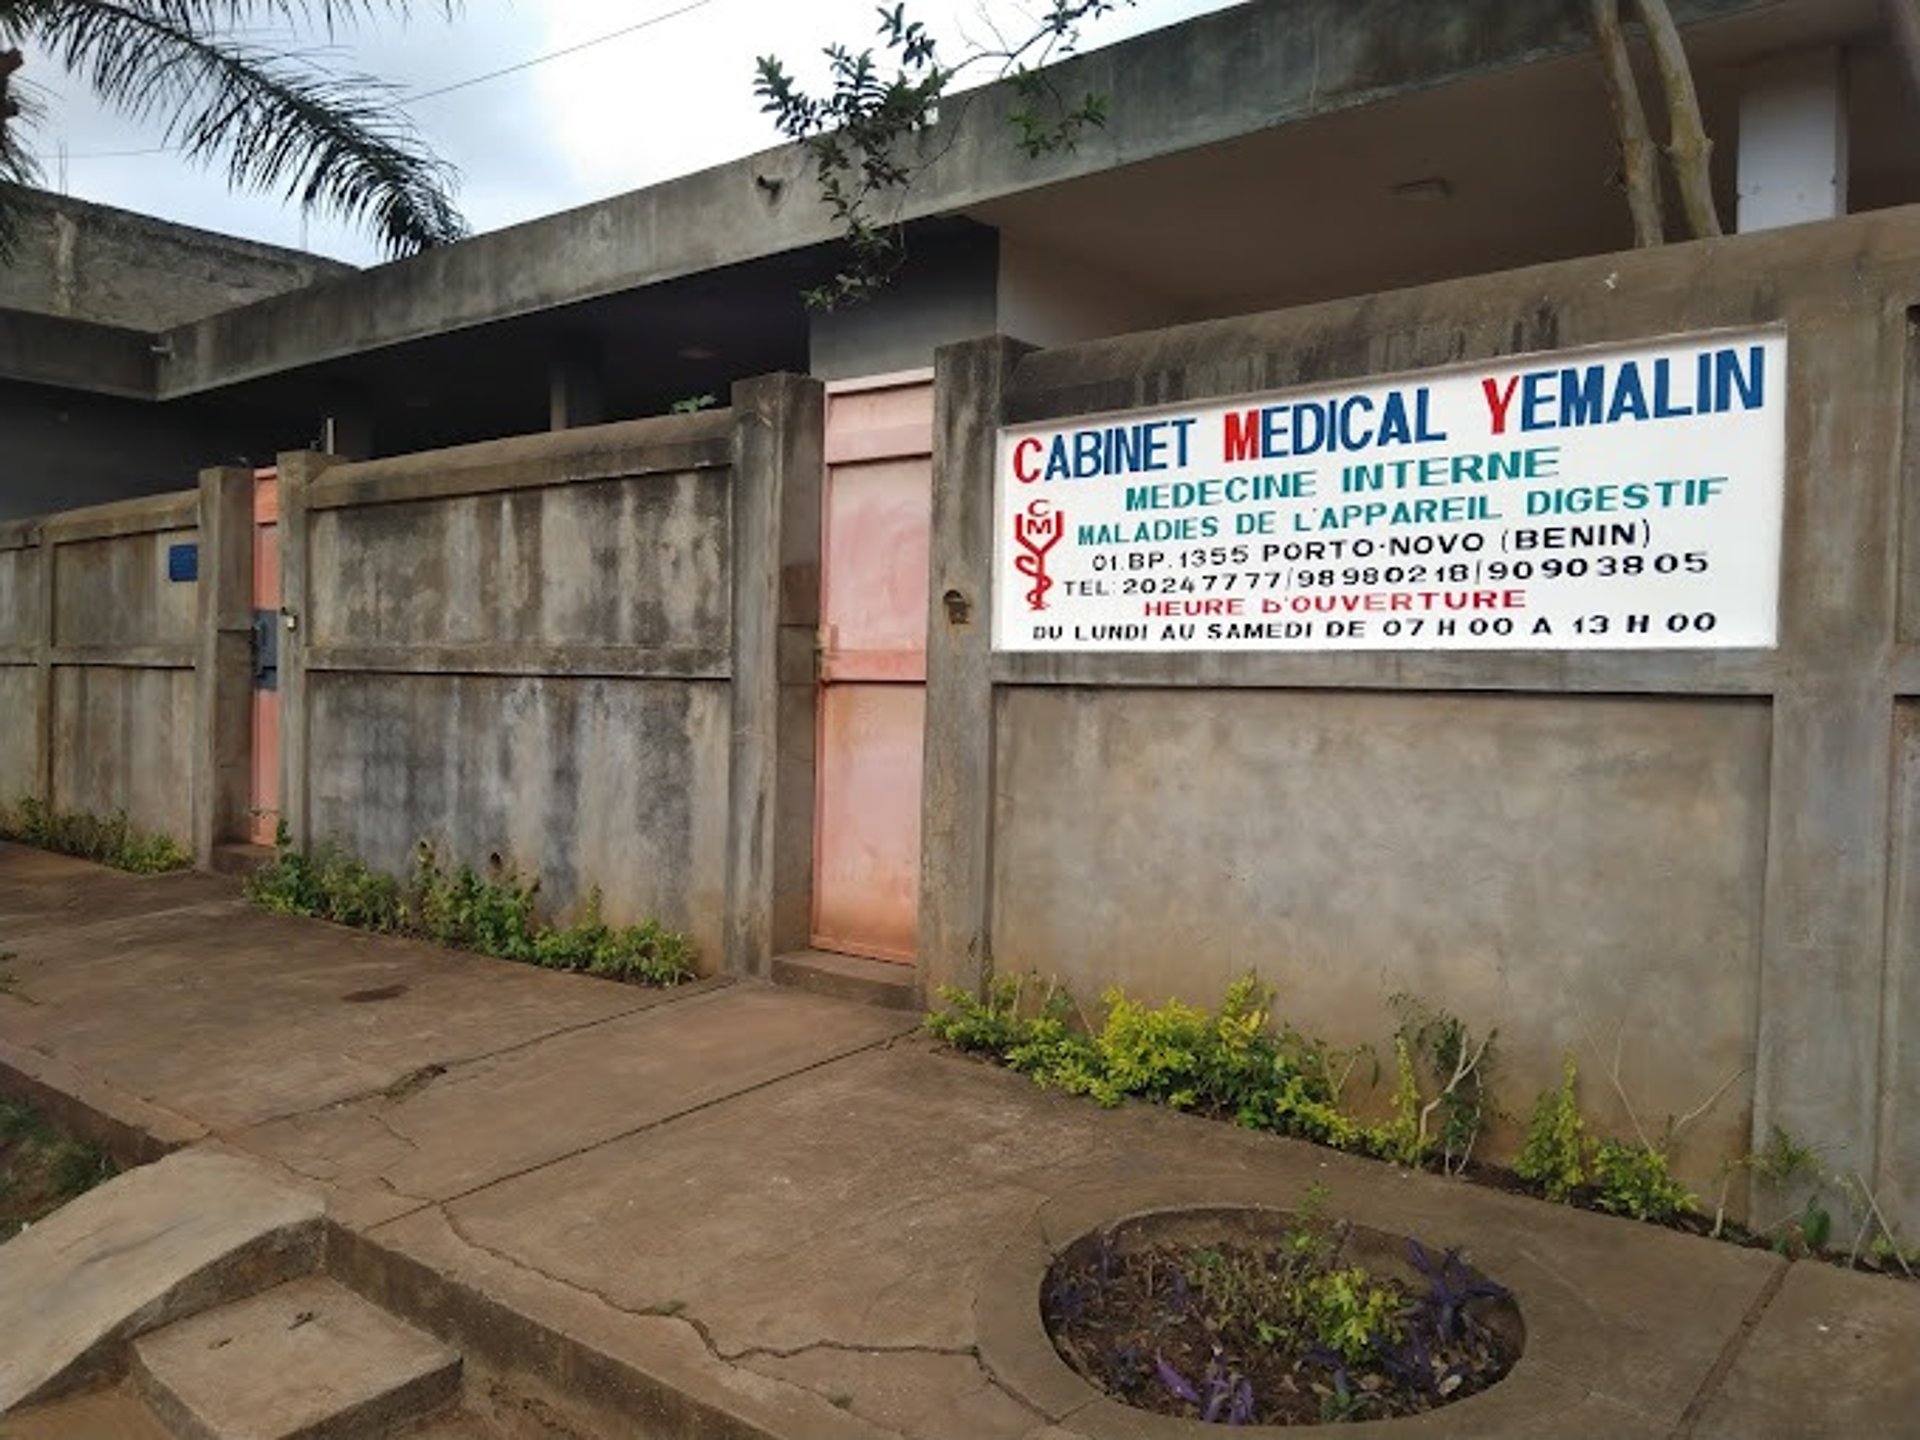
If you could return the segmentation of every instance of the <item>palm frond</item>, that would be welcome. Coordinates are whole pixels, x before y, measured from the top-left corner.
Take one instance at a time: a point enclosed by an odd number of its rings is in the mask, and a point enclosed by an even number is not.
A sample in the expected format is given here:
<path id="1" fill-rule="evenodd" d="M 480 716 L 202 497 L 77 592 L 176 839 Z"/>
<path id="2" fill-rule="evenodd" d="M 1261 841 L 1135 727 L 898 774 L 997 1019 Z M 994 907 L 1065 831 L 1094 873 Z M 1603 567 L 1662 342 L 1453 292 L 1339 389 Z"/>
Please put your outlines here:
<path id="1" fill-rule="evenodd" d="M 24 188 L 38 183 L 40 169 L 23 139 L 24 131 L 36 117 L 38 104 L 13 83 L 23 61 L 18 50 L 0 48 L 0 262 L 13 258 L 19 243 Z"/>
<path id="2" fill-rule="evenodd" d="M 456 174 L 420 141 L 398 106 L 396 88 L 366 76 L 337 72 L 313 58 L 225 38 L 210 23 L 315 18 L 326 24 L 369 9 L 404 9 L 398 0 L 19 0 L 0 0 L 0 33 L 36 42 L 92 87 L 101 100 L 133 120 L 159 124 L 167 142 L 200 163 L 223 163 L 230 183 L 239 188 L 282 191 L 289 200 L 370 227 L 390 255 L 405 254 L 461 238 L 466 228 L 450 198 Z"/>

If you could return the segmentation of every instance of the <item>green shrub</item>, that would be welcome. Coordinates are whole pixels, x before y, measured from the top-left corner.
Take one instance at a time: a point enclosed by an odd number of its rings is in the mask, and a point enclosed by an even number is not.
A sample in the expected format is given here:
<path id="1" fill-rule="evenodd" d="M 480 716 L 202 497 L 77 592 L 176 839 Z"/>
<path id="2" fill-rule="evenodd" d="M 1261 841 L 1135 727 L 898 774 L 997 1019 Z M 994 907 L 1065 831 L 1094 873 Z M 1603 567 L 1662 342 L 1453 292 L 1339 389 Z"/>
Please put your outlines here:
<path id="1" fill-rule="evenodd" d="M 1668 1223 L 1692 1207 L 1696 1198 L 1672 1175 L 1668 1154 L 1650 1147 L 1607 1139 L 1599 1142 L 1593 1151 L 1592 1172 L 1597 1191 L 1594 1203 L 1603 1210 L 1654 1223 Z"/>
<path id="2" fill-rule="evenodd" d="M 928 1031 L 955 1048 L 990 1055 L 1047 1087 L 1090 1096 L 1111 1107 L 1129 1098 L 1147 1100 L 1262 1129 L 1343 1145 L 1356 1144 L 1364 1129 L 1338 1108 L 1342 1065 L 1350 1070 L 1352 1059 L 1289 1029 L 1275 1030 L 1271 1015 L 1272 991 L 1249 974 L 1231 984 L 1218 1010 L 1210 1014 L 1177 1000 L 1153 1007 L 1132 999 L 1117 988 L 1106 992 L 1103 1022 L 1089 1034 L 1059 987 L 1049 987 L 1032 1007 L 1024 979 L 995 979 L 983 999 L 950 988 L 940 992 L 946 1008 L 927 1017 Z"/>
<path id="3" fill-rule="evenodd" d="M 416 850 L 413 871 L 406 884 L 355 859 L 333 844 L 320 845 L 310 857 L 292 846 L 282 825 L 273 860 L 255 871 L 245 883 L 250 900 L 271 911 L 325 919 L 379 932 L 413 934 L 444 945 L 501 958 L 663 986 L 683 982 L 695 974 L 693 947 L 685 937 L 652 921 L 615 929 L 602 920 L 600 891 L 591 892 L 582 920 L 560 928 L 541 921 L 536 903 L 538 886 L 495 859 L 484 873 L 468 865 L 446 868 L 424 840 Z"/>
<path id="4" fill-rule="evenodd" d="M 1362 1266 L 1310 1271 L 1295 1284 L 1292 1305 L 1316 1340 L 1351 1363 L 1358 1363 L 1384 1342 L 1399 1338 L 1403 1296 L 1378 1281 Z"/>
<path id="5" fill-rule="evenodd" d="M 1407 1166 L 1419 1166 L 1426 1159 L 1429 1147 L 1420 1127 L 1421 1098 L 1410 1039 L 1403 1033 L 1395 1038 L 1396 1081 L 1389 1122 L 1371 1132 L 1371 1148 L 1382 1157 Z"/>
<path id="6" fill-rule="evenodd" d="M 533 932 L 531 959 L 544 967 L 581 971 L 608 978 L 631 980 L 667 987 L 688 980 L 694 975 L 692 946 L 685 938 L 651 920 L 619 929 L 608 926 L 601 918 L 601 894 L 596 887 L 589 895 L 586 916 L 579 922 L 566 928 L 536 928 Z"/>
<path id="7" fill-rule="evenodd" d="M 1010 1050 L 1027 1039 L 1031 1021 L 1020 1014 L 1026 977 L 996 977 L 988 983 L 984 1000 L 956 986 L 942 986 L 937 993 L 945 1008 L 928 1014 L 925 1027 L 937 1038 L 956 1049 L 1004 1060 Z"/>
<path id="8" fill-rule="evenodd" d="M 1559 1087 L 1542 1092 L 1536 1103 L 1515 1168 L 1517 1174 L 1551 1200 L 1566 1203 L 1587 1179 L 1586 1146 L 1583 1121 L 1576 1101 L 1576 1062 L 1570 1053 L 1563 1060 L 1562 1080 Z"/>
<path id="9" fill-rule="evenodd" d="M 1464 1169 L 1492 1111 L 1489 1084 L 1497 1030 L 1478 1042 L 1459 1017 L 1402 993 L 1389 1000 L 1401 1023 L 1395 1039 L 1405 1044 L 1406 1056 L 1396 1055 L 1402 1070 L 1402 1089 L 1410 1088 L 1417 1107 L 1409 1135 L 1399 1135 L 1401 1163 L 1422 1164 L 1436 1155 L 1444 1172 L 1458 1173 Z M 1403 1096 L 1397 1092 L 1394 1124 L 1401 1133 L 1408 1127 L 1402 1108 Z M 1423 1069 L 1433 1094 L 1427 1099 L 1418 1077 Z"/>
<path id="10" fill-rule="evenodd" d="M 187 852 L 170 836 L 136 828 L 123 811 L 105 817 L 82 812 L 60 812 L 29 795 L 8 806 L 0 806 L 0 837 L 139 874 L 157 874 L 185 868 L 192 862 Z"/>

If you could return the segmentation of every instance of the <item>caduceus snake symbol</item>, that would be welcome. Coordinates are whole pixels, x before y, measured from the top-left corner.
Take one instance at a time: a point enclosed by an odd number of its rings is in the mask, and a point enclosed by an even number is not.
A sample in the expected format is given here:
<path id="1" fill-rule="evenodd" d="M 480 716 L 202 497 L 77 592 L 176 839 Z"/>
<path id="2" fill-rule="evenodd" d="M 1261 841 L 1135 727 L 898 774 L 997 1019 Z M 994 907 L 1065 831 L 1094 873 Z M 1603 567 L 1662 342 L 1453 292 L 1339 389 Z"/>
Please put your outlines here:
<path id="1" fill-rule="evenodd" d="M 1024 597 L 1031 611 L 1044 611 L 1047 607 L 1045 597 L 1055 583 L 1047 574 L 1047 555 L 1064 536 L 1065 521 L 1064 512 L 1050 509 L 1045 501 L 1036 501 L 1025 513 L 1014 516 L 1014 539 L 1025 553 L 1016 555 L 1014 561 L 1016 571 L 1035 582 Z"/>

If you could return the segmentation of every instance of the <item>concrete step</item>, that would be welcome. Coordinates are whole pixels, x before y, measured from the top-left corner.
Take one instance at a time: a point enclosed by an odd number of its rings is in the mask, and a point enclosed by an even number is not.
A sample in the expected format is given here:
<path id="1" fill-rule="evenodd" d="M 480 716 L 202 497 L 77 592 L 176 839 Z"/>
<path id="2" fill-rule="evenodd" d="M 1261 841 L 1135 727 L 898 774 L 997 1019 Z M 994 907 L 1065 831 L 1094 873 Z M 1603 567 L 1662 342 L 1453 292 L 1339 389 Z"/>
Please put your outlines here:
<path id="1" fill-rule="evenodd" d="M 258 1161 L 193 1149 L 121 1175 L 83 1195 L 0 1247 L 0 1415 L 111 1381 L 120 1373 L 125 1342 L 131 1336 L 316 1269 L 325 1207 L 319 1196 L 290 1186 Z"/>
<path id="2" fill-rule="evenodd" d="M 242 842 L 229 842 L 215 846 L 210 867 L 217 874 L 245 876 L 275 859 L 274 847 Z"/>
<path id="3" fill-rule="evenodd" d="M 133 1375 L 150 1406 L 179 1440 L 380 1440 L 453 1401 L 460 1386 L 460 1358 L 452 1351 L 329 1280 L 307 1276 L 142 1336 L 133 1346 Z"/>
<path id="4" fill-rule="evenodd" d="M 917 972 L 914 966 L 809 949 L 791 952 L 773 958 L 770 975 L 775 984 L 814 993 L 890 1009 L 913 1010 L 922 1003 L 917 990 Z"/>

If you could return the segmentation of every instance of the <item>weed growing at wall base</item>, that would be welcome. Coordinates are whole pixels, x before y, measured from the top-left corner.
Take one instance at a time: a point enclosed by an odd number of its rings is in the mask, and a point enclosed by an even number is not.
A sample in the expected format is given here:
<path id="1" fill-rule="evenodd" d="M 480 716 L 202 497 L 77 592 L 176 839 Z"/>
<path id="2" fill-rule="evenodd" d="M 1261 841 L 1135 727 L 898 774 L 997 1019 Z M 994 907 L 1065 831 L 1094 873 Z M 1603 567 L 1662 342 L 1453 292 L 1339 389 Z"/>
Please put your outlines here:
<path id="1" fill-rule="evenodd" d="M 694 953 L 689 940 L 651 920 L 622 928 L 608 925 L 601 916 L 601 895 L 597 888 L 589 894 L 583 919 L 559 927 L 541 921 L 537 905 L 538 881 L 525 879 L 495 857 L 484 871 L 468 865 L 448 867 L 425 841 L 417 847 L 412 874 L 406 881 L 373 869 L 330 843 L 307 855 L 291 845 L 283 826 L 273 860 L 250 875 L 245 890 L 252 902 L 274 912 L 319 918 L 379 932 L 408 934 L 486 955 L 609 978 L 663 986 L 684 982 L 694 975 Z"/>
<path id="2" fill-rule="evenodd" d="M 1177 1001 L 1150 1007 L 1116 989 L 1106 992 L 1104 1017 L 1090 1024 L 1060 985 L 997 977 L 980 997 L 950 987 L 939 992 L 946 1007 L 926 1017 L 928 1032 L 954 1048 L 992 1058 L 1046 1086 L 1092 1097 L 1109 1106 L 1136 1098 L 1415 1167 L 1463 1174 L 1494 1102 L 1488 1084 L 1494 1034 L 1477 1040 L 1458 1018 L 1407 997 L 1394 997 L 1401 1023 L 1394 1037 L 1393 1089 L 1385 1119 L 1369 1124 L 1343 1106 L 1347 1082 L 1369 1047 L 1341 1051 L 1272 1021 L 1272 990 L 1249 974 L 1233 984 L 1214 1014 Z M 1856 1224 L 1850 1249 L 1828 1248 L 1834 1217 L 1816 1190 L 1795 1220 L 1764 1234 L 1727 1226 L 1724 1195 L 1711 1228 L 1670 1163 L 1675 1139 L 1724 1095 L 1737 1074 L 1653 1139 L 1628 1103 L 1616 1056 L 1608 1075 L 1632 1122 L 1635 1138 L 1590 1137 L 1576 1097 L 1576 1063 L 1566 1056 L 1561 1084 L 1539 1096 L 1511 1177 L 1538 1196 L 1706 1234 L 1911 1276 L 1914 1264 L 1860 1175 L 1828 1175 L 1805 1148 L 1778 1133 L 1764 1150 L 1730 1163 L 1727 1172 L 1746 1171 L 1777 1185 L 1800 1178 L 1840 1192 Z"/>
<path id="3" fill-rule="evenodd" d="M 184 869 L 192 862 L 188 852 L 169 836 L 140 829 L 131 823 L 124 811 L 105 817 L 77 811 L 58 811 L 30 795 L 10 805 L 0 804 L 0 838 L 103 864 L 133 873 L 152 874 Z"/>

